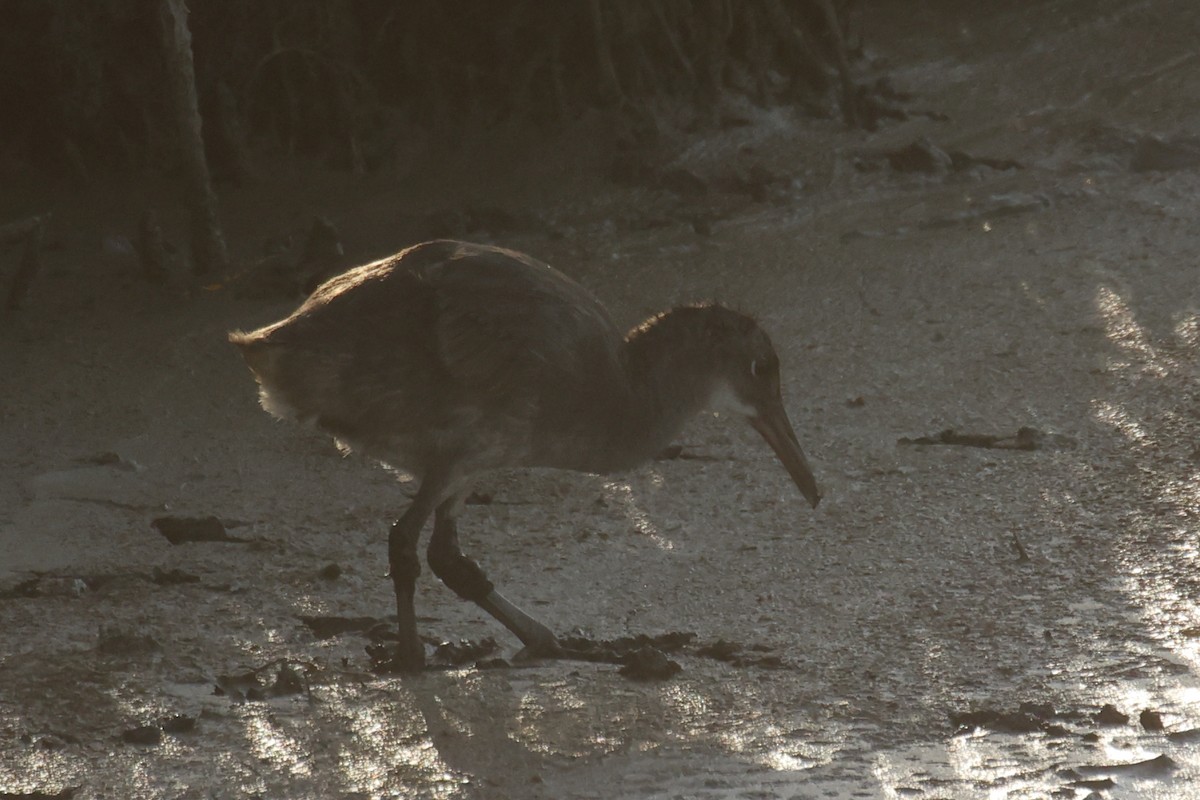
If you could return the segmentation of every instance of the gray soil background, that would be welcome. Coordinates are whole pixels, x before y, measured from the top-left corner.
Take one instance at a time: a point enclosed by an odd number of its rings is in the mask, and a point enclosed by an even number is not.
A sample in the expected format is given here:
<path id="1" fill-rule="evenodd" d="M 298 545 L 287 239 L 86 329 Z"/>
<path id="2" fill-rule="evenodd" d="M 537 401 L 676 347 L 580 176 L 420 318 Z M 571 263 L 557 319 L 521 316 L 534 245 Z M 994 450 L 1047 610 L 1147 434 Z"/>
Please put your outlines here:
<path id="1" fill-rule="evenodd" d="M 683 434 L 684 456 L 614 478 L 551 472 L 496 474 L 476 487 L 493 501 L 468 507 L 460 526 L 465 545 L 506 593 L 558 631 L 602 638 L 683 631 L 779 657 L 780 666 L 739 666 L 685 651 L 676 678 L 634 683 L 610 665 L 557 661 L 489 671 L 466 667 L 409 678 L 370 675 L 361 634 L 316 640 L 299 616 L 392 614 L 384 542 L 412 487 L 316 435 L 274 422 L 257 407 L 253 381 L 223 333 L 279 318 L 297 301 L 245 299 L 225 285 L 187 294 L 144 286 L 120 244 L 148 202 L 173 208 L 167 190 L 108 186 L 52 199 L 30 190 L 0 197 L 0 219 L 55 209 L 47 262 L 26 308 L 0 324 L 0 796 L 227 798 L 1159 798 L 1200 796 L 1200 577 L 1197 526 L 1200 513 L 1200 148 L 1200 14 L 1191 0 L 1062 1 L 1020 4 L 878 3 L 865 20 L 871 70 L 890 76 L 913 116 L 869 134 L 779 111 L 737 109 L 750 122 L 683 142 L 673 163 L 710 187 L 703 195 L 615 184 L 600 177 L 615 154 L 594 142 L 601 120 L 584 120 L 550 151 L 501 130 L 456 144 L 452 163 L 431 150 L 398 158 L 394 172 L 369 178 L 290 170 L 221 197 L 233 251 L 250 253 L 320 211 L 336 221 L 353 256 L 366 260 L 410 243 L 414 220 L 439 209 L 495 205 L 545 224 L 483 238 L 532 253 L 592 287 L 624 325 L 677 302 L 714 297 L 757 315 L 782 357 L 786 404 L 826 495 L 812 512 L 763 443 L 739 420 L 701 418 Z M 425 572 L 417 589 L 424 632 L 451 641 L 495 637 L 510 658 L 518 643 Z M 283 661 L 307 678 L 307 691 L 247 702 L 213 692 L 219 678 Z M 1022 166 L 902 173 L 879 155 L 926 138 L 941 148 Z M 164 515 L 217 516 L 242 543 L 169 544 L 149 523 Z M 1041 432 L 1035 451 L 897 444 L 944 430 L 1011 436 L 1024 426 Z M 137 745 L 122 734 L 181 714 L 195 729 Z M 750 171 L 773 176 L 764 202 L 719 187 Z M 960 730 L 952 714 L 1017 711 L 1022 702 L 1053 706 L 1027 713 Z M 1131 716 L 1112 725 L 1093 719 L 1105 703 Z M 174 569 L 199 579 L 187 584 L 160 580 Z"/>

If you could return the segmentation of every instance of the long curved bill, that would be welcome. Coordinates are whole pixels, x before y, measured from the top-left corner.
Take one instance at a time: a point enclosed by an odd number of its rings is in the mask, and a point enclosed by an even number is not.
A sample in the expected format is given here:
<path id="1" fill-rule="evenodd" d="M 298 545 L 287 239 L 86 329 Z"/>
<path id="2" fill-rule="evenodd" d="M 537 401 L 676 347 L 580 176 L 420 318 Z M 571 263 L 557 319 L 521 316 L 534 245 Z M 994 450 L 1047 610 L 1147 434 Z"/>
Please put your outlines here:
<path id="1" fill-rule="evenodd" d="M 813 508 L 817 507 L 821 497 L 813 474 L 781 402 L 773 402 L 757 415 L 749 417 L 749 422 L 771 447 L 800 491 Z"/>

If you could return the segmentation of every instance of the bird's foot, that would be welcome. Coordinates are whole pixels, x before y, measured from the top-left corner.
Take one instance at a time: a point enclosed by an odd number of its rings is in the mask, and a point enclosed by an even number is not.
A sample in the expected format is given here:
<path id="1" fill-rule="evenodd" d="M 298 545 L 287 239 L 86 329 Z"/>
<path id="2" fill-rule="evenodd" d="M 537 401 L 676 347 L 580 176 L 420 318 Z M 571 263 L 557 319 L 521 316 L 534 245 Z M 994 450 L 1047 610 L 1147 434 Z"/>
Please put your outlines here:
<path id="1" fill-rule="evenodd" d="M 368 649 L 372 659 L 372 670 L 378 673 L 417 674 L 424 670 L 426 656 L 424 643 L 417 638 L 412 640 L 401 639 L 392 646 L 381 644 Z"/>

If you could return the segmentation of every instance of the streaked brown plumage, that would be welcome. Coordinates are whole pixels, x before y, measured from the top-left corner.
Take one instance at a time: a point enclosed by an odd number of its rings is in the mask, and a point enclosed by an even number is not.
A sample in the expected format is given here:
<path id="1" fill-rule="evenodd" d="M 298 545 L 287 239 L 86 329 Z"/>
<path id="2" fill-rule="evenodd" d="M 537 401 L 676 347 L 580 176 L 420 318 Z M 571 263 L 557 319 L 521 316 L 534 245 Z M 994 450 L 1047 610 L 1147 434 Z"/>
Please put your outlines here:
<path id="1" fill-rule="evenodd" d="M 675 308 L 650 319 L 623 337 L 597 299 L 570 278 L 526 255 L 495 247 L 435 240 L 328 280 L 288 318 L 250 333 L 231 333 L 259 382 L 263 407 L 277 416 L 317 425 L 348 447 L 413 474 L 419 481 L 418 493 L 389 536 L 389 557 L 400 623 L 399 669 L 418 670 L 425 660 L 412 609 L 419 534 L 430 515 L 436 518 L 427 556 L 433 571 L 463 598 L 473 600 L 515 633 L 533 653 L 554 654 L 558 646 L 552 633 L 500 595 L 476 564 L 460 552 L 455 521 L 472 480 L 481 472 L 502 467 L 541 466 L 600 473 L 628 470 L 660 453 L 693 415 L 706 408 L 722 407 L 743 414 L 772 447 L 805 497 L 816 507 L 820 494 L 781 403 L 777 356 L 767 336 L 751 318 L 716 304 Z"/>

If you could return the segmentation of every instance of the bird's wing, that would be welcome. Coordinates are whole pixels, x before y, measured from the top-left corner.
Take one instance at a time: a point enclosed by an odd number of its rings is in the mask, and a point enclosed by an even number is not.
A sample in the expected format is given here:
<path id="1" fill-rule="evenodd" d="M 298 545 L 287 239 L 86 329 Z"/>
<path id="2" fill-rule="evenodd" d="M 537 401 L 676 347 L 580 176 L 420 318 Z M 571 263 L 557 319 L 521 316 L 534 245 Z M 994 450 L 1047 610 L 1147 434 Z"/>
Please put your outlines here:
<path id="1" fill-rule="evenodd" d="M 436 345 L 443 364 L 458 383 L 501 400 L 532 392 L 539 394 L 583 385 L 589 376 L 615 369 L 621 334 L 599 301 L 570 278 L 528 256 L 495 248 L 467 246 L 456 256 L 441 262 L 428 275 L 437 300 Z"/>

